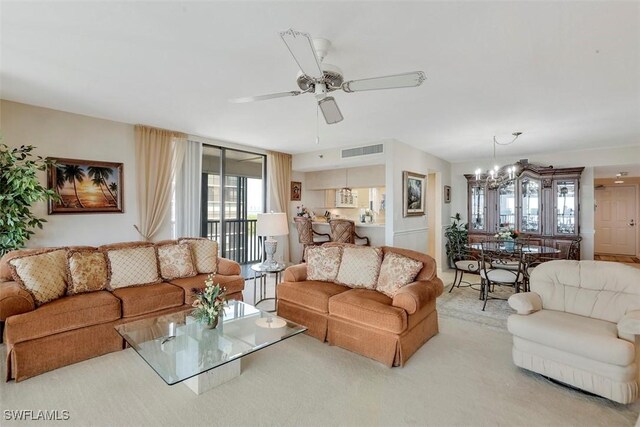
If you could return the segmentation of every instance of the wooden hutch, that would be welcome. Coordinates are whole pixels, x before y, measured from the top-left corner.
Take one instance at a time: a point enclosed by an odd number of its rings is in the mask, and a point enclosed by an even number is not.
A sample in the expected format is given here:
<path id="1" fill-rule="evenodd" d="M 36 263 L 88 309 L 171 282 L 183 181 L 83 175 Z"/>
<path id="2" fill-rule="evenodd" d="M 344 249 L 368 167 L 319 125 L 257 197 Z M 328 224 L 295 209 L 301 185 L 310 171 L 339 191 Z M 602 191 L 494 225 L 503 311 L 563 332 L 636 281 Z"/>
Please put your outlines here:
<path id="1" fill-rule="evenodd" d="M 468 235 L 471 243 L 484 241 L 487 237 L 492 237 L 501 229 L 513 229 L 530 238 L 530 244 L 547 246 L 559 249 L 565 255 L 573 239 L 579 236 L 579 193 L 580 175 L 585 167 L 561 168 L 546 167 L 530 164 L 524 159 L 515 164 L 515 174 L 509 179 L 509 169 L 512 165 L 504 167 L 497 172 L 495 180 L 482 173 L 478 180 L 476 175 L 465 174 L 468 184 Z"/>

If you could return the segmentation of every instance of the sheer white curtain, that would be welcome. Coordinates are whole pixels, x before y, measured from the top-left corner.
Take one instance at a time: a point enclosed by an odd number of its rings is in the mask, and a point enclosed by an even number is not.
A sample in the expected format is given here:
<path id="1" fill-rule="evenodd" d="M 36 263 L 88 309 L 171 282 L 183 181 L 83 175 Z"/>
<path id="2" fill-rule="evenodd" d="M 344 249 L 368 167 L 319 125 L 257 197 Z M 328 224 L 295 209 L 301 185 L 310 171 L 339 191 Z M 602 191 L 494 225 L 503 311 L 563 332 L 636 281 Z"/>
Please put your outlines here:
<path id="1" fill-rule="evenodd" d="M 186 141 L 186 150 L 181 171 L 176 177 L 175 190 L 175 203 L 176 225 L 174 231 L 174 238 L 183 237 L 196 237 L 200 236 L 201 223 L 201 185 L 202 165 L 203 147 L 201 142 L 193 141 Z"/>

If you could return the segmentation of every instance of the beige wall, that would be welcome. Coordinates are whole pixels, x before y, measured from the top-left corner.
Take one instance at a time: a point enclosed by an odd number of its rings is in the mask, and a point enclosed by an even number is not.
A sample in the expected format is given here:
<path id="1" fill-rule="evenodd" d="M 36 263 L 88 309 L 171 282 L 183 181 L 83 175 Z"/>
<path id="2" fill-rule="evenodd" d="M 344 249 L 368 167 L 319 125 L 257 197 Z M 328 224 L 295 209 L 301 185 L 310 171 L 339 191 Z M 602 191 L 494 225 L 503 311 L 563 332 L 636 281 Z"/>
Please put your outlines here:
<path id="1" fill-rule="evenodd" d="M 133 227 L 137 220 L 138 211 L 135 196 L 136 174 L 134 156 L 134 133 L 132 125 L 105 120 L 2 100 L 0 104 L 0 130 L 3 136 L 4 143 L 12 147 L 23 145 L 34 145 L 36 154 L 45 157 L 57 157 L 88 160 L 94 160 L 123 163 L 124 181 L 124 213 L 47 215 L 46 203 L 38 203 L 34 209 L 35 214 L 46 219 L 43 230 L 38 230 L 28 243 L 28 247 L 52 246 L 78 244 L 95 245 L 113 242 L 139 240 L 139 236 Z M 45 172 L 40 175 L 41 182 L 46 183 Z"/>

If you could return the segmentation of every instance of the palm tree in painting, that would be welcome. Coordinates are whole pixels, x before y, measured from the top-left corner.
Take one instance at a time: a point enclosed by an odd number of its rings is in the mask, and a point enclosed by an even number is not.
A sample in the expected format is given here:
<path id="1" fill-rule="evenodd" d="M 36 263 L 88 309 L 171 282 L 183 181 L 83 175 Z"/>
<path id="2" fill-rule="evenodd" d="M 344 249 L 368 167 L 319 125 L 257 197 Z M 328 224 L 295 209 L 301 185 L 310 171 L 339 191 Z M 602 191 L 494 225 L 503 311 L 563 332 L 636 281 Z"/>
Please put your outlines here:
<path id="1" fill-rule="evenodd" d="M 64 186 L 66 181 L 65 178 L 65 174 L 64 167 L 60 165 L 55 166 L 56 170 L 55 175 L 56 184 L 56 188 L 59 195 L 61 196 L 61 192 Z M 60 202 L 62 203 L 63 207 L 68 207 L 67 203 L 66 202 L 63 197 L 60 197 Z"/>
<path id="2" fill-rule="evenodd" d="M 111 182 L 108 188 L 112 192 L 114 196 L 117 196 L 118 186 L 116 182 L 112 182 L 112 184 Z"/>
<path id="3" fill-rule="evenodd" d="M 76 165 L 70 165 L 66 164 L 68 165 L 64 165 L 64 177 L 66 181 L 73 184 L 74 192 L 78 203 L 81 208 L 85 208 L 81 201 L 78 195 L 76 182 L 82 182 L 86 176 L 84 172 L 80 166 Z"/>
<path id="4" fill-rule="evenodd" d="M 88 166 L 88 173 L 91 178 L 94 185 L 100 188 L 108 204 L 118 205 L 114 195 L 109 188 L 107 181 L 113 173 L 113 169 L 106 167 Z M 112 199 L 113 203 L 109 201 L 104 190 L 105 187 L 109 192 Z"/>

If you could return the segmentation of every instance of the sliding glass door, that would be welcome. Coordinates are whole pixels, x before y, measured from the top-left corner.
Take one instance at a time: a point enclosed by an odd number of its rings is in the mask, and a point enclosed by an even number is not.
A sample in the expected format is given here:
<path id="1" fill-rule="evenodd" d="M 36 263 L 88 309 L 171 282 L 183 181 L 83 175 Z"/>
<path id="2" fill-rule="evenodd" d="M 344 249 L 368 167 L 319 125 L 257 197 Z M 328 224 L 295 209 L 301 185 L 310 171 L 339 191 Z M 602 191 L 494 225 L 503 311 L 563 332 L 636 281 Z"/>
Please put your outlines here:
<path id="1" fill-rule="evenodd" d="M 264 211 L 266 204 L 266 182 L 265 178 L 266 159 L 264 155 L 225 148 L 205 145 L 203 150 L 202 199 L 202 217 L 201 236 L 218 241 L 221 256 L 243 263 L 260 261 L 260 247 L 256 231 L 257 214 Z"/>

